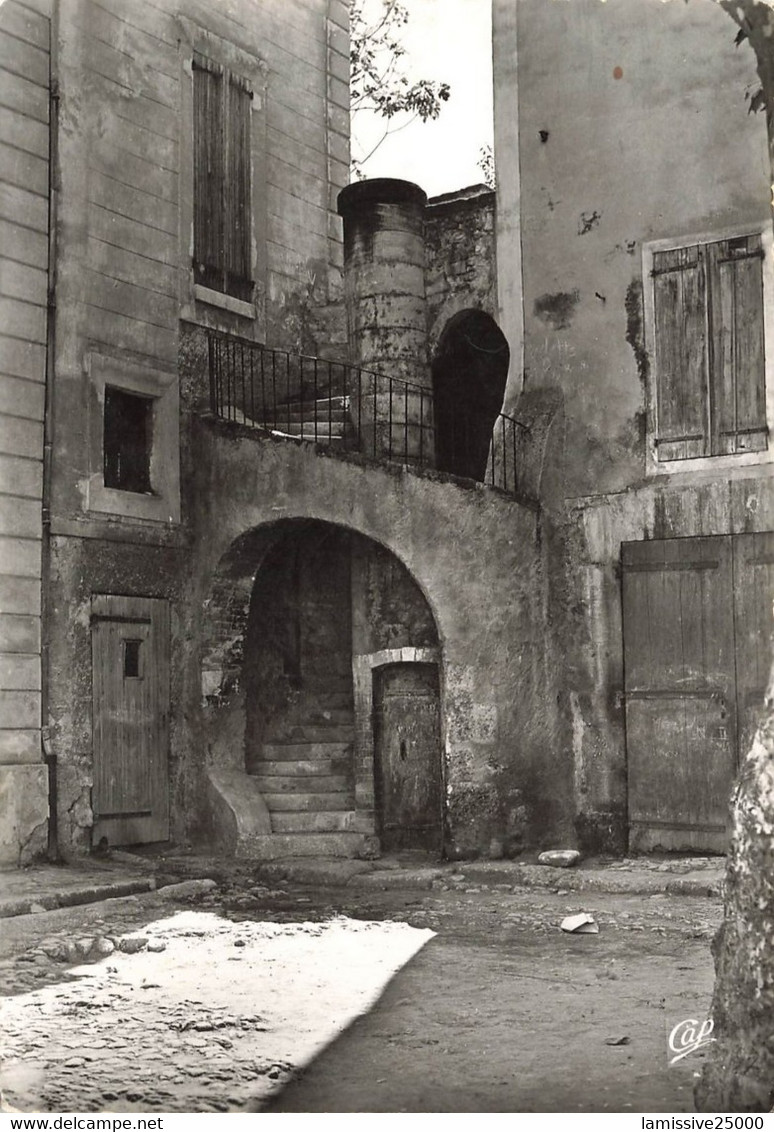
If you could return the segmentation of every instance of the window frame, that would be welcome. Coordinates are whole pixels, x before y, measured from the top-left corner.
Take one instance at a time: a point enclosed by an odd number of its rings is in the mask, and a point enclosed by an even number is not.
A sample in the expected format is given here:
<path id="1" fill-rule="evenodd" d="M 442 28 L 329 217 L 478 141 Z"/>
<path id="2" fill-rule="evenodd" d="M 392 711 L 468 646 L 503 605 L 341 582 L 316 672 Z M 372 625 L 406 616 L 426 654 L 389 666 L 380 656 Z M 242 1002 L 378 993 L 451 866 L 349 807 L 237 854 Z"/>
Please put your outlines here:
<path id="1" fill-rule="evenodd" d="M 177 372 L 155 369 L 97 352 L 89 352 L 84 359 L 84 367 L 91 383 L 93 407 L 90 411 L 90 474 L 86 485 L 85 500 L 86 510 L 92 513 L 175 524 L 180 522 L 179 424 L 179 393 Z M 142 493 L 105 486 L 104 478 L 104 404 L 106 386 L 153 401 L 150 411 L 150 493 Z"/>
<path id="2" fill-rule="evenodd" d="M 152 432 L 155 399 L 106 382 L 104 389 L 103 407 L 104 411 L 103 422 L 103 483 L 106 488 L 140 494 L 153 494 L 151 470 Z M 130 487 L 116 483 L 107 483 L 108 447 L 107 427 L 108 423 L 108 400 L 111 393 L 123 398 L 132 398 L 143 406 L 143 426 L 144 436 L 142 442 L 142 470 L 145 487 Z M 116 454 L 125 453 L 126 449 L 121 447 L 120 442 Z"/>
<path id="3" fill-rule="evenodd" d="M 180 144 L 180 279 L 181 317 L 184 321 L 233 329 L 233 322 L 225 323 L 223 313 L 252 322 L 260 337 L 265 325 L 267 212 L 265 171 L 266 165 L 266 97 L 267 67 L 260 55 L 244 49 L 180 15 L 176 20 L 180 34 L 181 99 L 182 105 Z M 251 93 L 250 122 L 251 149 L 249 218 L 250 238 L 250 274 L 252 281 L 252 298 L 249 302 L 196 281 L 194 266 L 194 55 L 202 57 L 227 74 L 232 74 L 248 87 Z"/>
<path id="4" fill-rule="evenodd" d="M 769 221 L 644 242 L 642 248 L 642 265 L 645 331 L 645 342 L 648 361 L 646 471 L 648 475 L 674 474 L 684 472 L 719 471 L 774 462 L 774 234 Z M 658 376 L 656 372 L 656 324 L 654 270 L 654 256 L 658 253 L 760 235 L 762 252 L 764 373 L 766 417 L 769 432 L 766 447 L 756 451 L 694 456 L 683 459 L 658 460 Z"/>

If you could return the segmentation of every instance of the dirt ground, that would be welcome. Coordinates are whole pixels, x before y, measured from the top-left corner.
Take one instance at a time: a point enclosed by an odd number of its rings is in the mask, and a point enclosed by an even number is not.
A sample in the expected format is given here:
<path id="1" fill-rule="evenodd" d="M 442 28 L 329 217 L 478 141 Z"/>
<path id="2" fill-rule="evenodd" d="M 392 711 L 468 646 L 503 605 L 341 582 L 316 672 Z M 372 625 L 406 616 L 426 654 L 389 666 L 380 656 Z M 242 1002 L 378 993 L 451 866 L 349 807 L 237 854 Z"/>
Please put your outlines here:
<path id="1" fill-rule="evenodd" d="M 224 930 L 258 941 L 277 934 L 269 925 L 326 925 L 335 917 L 406 924 L 435 933 L 396 973 L 373 1008 L 367 1009 L 303 1070 L 291 1053 L 293 1029 L 304 1032 L 310 1008 L 298 997 L 287 1031 L 272 1030 L 267 987 L 282 998 L 282 977 L 268 968 L 278 955 L 256 942 L 242 980 L 239 1006 L 224 1004 L 221 995 L 226 957 L 211 951 L 198 966 L 196 1002 L 171 1002 L 149 987 L 153 955 L 120 956 L 135 971 L 120 1003 L 90 981 L 109 1032 L 100 1037 L 114 1054 L 110 1089 L 94 1090 L 90 1066 L 106 1056 L 104 1050 L 84 1051 L 66 1019 L 58 1046 L 42 1038 L 33 1052 L 39 1076 L 25 1084 L 19 1065 L 30 1060 L 30 1027 L 17 1024 L 2 1056 L 18 1073 L 0 1077 L 8 1102 L 23 1110 L 43 1079 L 49 1098 L 72 1098 L 66 1111 L 238 1111 L 365 1112 L 692 1111 L 692 1085 L 705 1050 L 669 1065 L 668 1033 L 682 1020 L 707 1018 L 713 977 L 709 944 L 720 917 L 719 901 L 696 897 L 475 891 L 346 893 L 340 890 L 268 889 L 239 883 L 164 908 L 166 917 L 182 908 L 218 919 Z M 144 896 L 24 918 L 29 925 L 5 921 L 0 969 L 3 993 L 31 1006 L 40 988 L 73 986 L 72 966 L 52 961 L 35 945 L 46 939 L 139 932 L 159 919 L 158 897 Z M 557 928 L 563 916 L 584 909 L 600 924 L 598 935 L 566 935 Z M 344 960 L 337 975 L 341 1000 L 348 997 L 356 979 Z M 159 1088 L 159 1067 L 182 1057 L 163 1088 Z M 125 1028 L 128 1018 L 143 1036 L 138 1042 Z M 157 1087 L 137 1090 L 145 1075 Z M 329 1041 L 341 1025 L 329 1025 Z M 98 964 L 117 965 L 110 955 Z"/>
<path id="2" fill-rule="evenodd" d="M 581 906 L 595 916 L 601 929 L 598 935 L 569 936 L 556 930 L 561 917 L 582 908 L 563 897 L 531 894 L 504 896 L 475 894 L 453 897 L 394 900 L 391 915 L 401 903 L 408 922 L 434 927 L 439 933 L 392 981 L 375 1009 L 361 1018 L 270 1104 L 271 1111 L 449 1112 L 693 1111 L 692 1087 L 704 1050 L 669 1065 L 668 1035 L 675 1025 L 687 1018 L 706 1019 L 714 979 L 709 944 L 720 914 L 718 903 L 697 898 L 586 896 Z"/>

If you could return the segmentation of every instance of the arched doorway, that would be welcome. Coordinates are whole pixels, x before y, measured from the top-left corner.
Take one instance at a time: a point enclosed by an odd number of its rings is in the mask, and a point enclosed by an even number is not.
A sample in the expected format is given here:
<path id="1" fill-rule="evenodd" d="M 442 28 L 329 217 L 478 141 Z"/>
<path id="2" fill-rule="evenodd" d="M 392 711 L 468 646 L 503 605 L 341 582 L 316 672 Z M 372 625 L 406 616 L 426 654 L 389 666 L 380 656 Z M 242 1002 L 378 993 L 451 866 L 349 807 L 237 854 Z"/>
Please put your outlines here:
<path id="1" fill-rule="evenodd" d="M 285 520 L 243 536 L 243 548 L 238 571 L 231 565 L 218 590 L 218 608 L 211 610 L 211 623 L 223 625 L 228 647 L 219 650 L 232 659 L 228 696 L 241 717 L 241 759 L 246 787 L 258 790 L 269 817 L 271 837 L 282 838 L 283 855 L 354 855 L 368 836 L 379 835 L 384 850 L 419 849 L 442 851 L 442 760 L 440 730 L 440 650 L 434 616 L 419 586 L 396 556 L 383 546 L 347 528 L 320 520 Z M 401 671 L 397 686 L 403 697 L 399 721 L 401 733 L 395 747 L 396 697 L 387 730 L 376 727 L 375 695 L 381 697 L 383 666 Z M 402 770 L 396 786 L 385 793 L 386 776 Z M 228 741 L 233 747 L 236 730 L 231 726 Z M 214 696 L 215 710 L 227 714 Z M 211 646 L 207 654 L 211 659 L 219 651 Z"/>
<path id="2" fill-rule="evenodd" d="M 502 407 L 510 356 L 508 343 L 493 318 L 482 310 L 465 310 L 456 315 L 446 324 L 432 363 L 436 441 L 436 466 L 438 470 L 482 481 L 485 477 L 494 426 Z"/>

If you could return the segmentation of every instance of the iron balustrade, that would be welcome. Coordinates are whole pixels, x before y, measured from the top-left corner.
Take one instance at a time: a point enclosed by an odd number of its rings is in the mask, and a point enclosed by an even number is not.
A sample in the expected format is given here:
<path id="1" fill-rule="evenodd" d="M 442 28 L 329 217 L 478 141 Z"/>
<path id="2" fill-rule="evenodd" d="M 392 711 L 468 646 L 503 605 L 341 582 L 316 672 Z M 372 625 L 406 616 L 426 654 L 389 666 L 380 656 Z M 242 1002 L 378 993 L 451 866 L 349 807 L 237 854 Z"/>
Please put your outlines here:
<path id="1" fill-rule="evenodd" d="M 520 443 L 528 428 L 513 417 L 462 414 L 452 403 L 434 407 L 433 390 L 351 364 L 286 352 L 218 331 L 208 330 L 210 409 L 219 418 L 280 436 L 325 444 L 333 450 L 359 453 L 371 459 L 393 461 L 471 478 L 516 496 Z"/>

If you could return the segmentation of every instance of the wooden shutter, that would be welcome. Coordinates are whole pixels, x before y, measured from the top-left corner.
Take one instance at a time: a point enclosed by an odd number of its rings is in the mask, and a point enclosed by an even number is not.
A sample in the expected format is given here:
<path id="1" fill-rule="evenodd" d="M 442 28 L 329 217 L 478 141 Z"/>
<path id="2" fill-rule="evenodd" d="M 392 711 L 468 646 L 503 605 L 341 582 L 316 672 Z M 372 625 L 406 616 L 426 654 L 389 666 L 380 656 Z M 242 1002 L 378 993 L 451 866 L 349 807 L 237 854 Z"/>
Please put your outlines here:
<path id="1" fill-rule="evenodd" d="M 655 329 L 657 430 L 656 439 L 658 459 L 662 461 L 695 458 L 709 452 L 707 312 L 706 307 L 706 281 L 701 247 L 694 246 L 655 253 L 653 265 Z"/>
<path id="2" fill-rule="evenodd" d="M 712 334 L 712 453 L 720 454 L 762 450 L 767 446 L 765 391 L 762 247 L 760 234 L 713 243 L 707 247 L 710 287 L 710 303 Z"/>
<path id="3" fill-rule="evenodd" d="M 225 210 L 227 235 L 225 249 L 226 291 L 246 301 L 252 298 L 250 231 L 251 106 L 252 94 L 244 81 L 231 74 L 228 86 L 226 145 L 226 185 Z"/>
<path id="4" fill-rule="evenodd" d="M 246 82 L 203 56 L 195 54 L 193 59 L 194 97 L 194 267 L 195 282 L 248 301 L 252 298 L 251 259 L 251 202 L 250 181 L 251 159 L 251 92 Z"/>
<path id="5" fill-rule="evenodd" d="M 195 54 L 193 63 L 194 113 L 194 267 L 195 281 L 217 290 L 223 290 L 223 246 L 224 220 L 222 202 L 224 189 L 222 68 L 201 56 Z"/>

